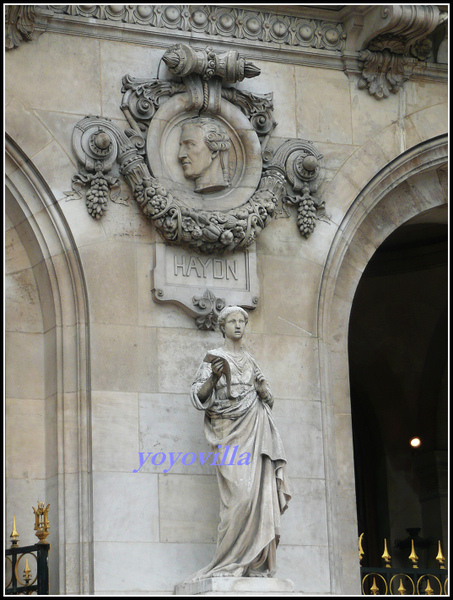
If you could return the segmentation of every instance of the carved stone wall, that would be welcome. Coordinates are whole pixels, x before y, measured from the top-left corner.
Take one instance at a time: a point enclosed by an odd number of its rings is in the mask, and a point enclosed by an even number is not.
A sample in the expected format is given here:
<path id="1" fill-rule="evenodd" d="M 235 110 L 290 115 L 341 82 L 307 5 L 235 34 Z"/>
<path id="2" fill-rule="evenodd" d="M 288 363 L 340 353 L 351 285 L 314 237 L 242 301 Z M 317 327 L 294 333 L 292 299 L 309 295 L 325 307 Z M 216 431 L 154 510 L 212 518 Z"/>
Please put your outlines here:
<path id="1" fill-rule="evenodd" d="M 22 490 L 43 490 L 50 499 L 53 580 L 60 593 L 143 594 L 172 593 L 174 586 L 211 560 L 216 535 L 218 500 L 214 466 L 175 464 L 171 469 L 148 460 L 139 471 L 139 453 L 206 452 L 203 420 L 190 405 L 187 392 L 204 351 L 222 344 L 221 333 L 209 327 L 199 328 L 195 317 L 175 303 L 155 302 L 163 281 L 176 295 L 182 287 L 197 310 L 227 297 L 208 293 L 211 283 L 239 288 L 240 270 L 248 271 L 227 253 L 218 256 L 198 253 L 199 262 L 182 253 L 182 246 L 169 246 L 132 195 L 133 187 L 110 154 L 111 149 L 130 150 L 139 164 L 152 115 L 172 99 L 188 93 L 180 78 L 173 75 L 161 58 L 172 45 L 186 43 L 201 53 L 211 42 L 216 55 L 235 50 L 262 71 L 259 76 L 223 86 L 250 127 L 253 116 L 264 129 L 255 132 L 263 167 L 280 171 L 291 199 L 277 204 L 271 218 L 249 249 L 254 262 L 259 301 L 250 313 L 247 344 L 268 378 L 275 398 L 274 411 L 286 448 L 294 500 L 282 520 L 281 541 L 277 553 L 278 577 L 293 579 L 297 594 L 360 594 L 347 352 L 348 317 L 357 282 L 375 248 L 404 220 L 446 202 L 447 188 L 440 166 L 445 163 L 448 104 L 445 64 L 418 61 L 412 76 L 382 103 L 357 86 L 362 72 L 358 51 L 372 50 L 357 41 L 372 7 L 364 5 L 349 13 L 311 7 L 269 9 L 233 8 L 235 37 L 227 31 L 225 7 L 109 6 L 38 6 L 30 41 L 24 39 L 6 54 L 5 126 L 18 157 L 6 161 L 7 187 L 24 210 L 17 224 L 23 235 L 15 246 L 11 227 L 7 232 L 10 259 L 17 260 L 26 247 L 36 280 L 47 281 L 36 304 L 36 289 L 23 278 L 7 314 L 7 331 L 23 341 L 23 328 L 55 306 L 55 316 L 42 327 L 49 355 L 25 343 L 27 362 L 7 349 L 7 456 L 7 530 L 13 513 L 28 518 Z M 42 435 L 44 417 L 26 411 L 44 405 L 28 387 L 21 396 L 16 389 L 31 379 L 47 380 L 53 393 L 45 399 L 48 438 Z M 319 187 L 309 193 L 322 201 L 313 230 L 310 226 L 313 210 L 302 186 L 314 172 L 313 155 L 323 168 Z M 41 424 L 39 441 L 14 437 L 17 414 Z M 79 128 L 82 151 L 80 157 L 73 147 L 73 129 L 87 117 L 95 130 Z M 25 466 L 32 451 L 34 473 L 49 475 L 47 483 L 34 484 Z M 166 272 L 155 270 L 157 255 L 170 266 Z M 21 279 L 9 262 L 9 283 Z M 81 177 L 75 191 L 70 189 L 73 175 Z M 261 27 L 252 37 L 255 16 Z M 30 524 L 15 522 L 21 533 Z M 403 194 L 405 179 L 412 192 Z"/>

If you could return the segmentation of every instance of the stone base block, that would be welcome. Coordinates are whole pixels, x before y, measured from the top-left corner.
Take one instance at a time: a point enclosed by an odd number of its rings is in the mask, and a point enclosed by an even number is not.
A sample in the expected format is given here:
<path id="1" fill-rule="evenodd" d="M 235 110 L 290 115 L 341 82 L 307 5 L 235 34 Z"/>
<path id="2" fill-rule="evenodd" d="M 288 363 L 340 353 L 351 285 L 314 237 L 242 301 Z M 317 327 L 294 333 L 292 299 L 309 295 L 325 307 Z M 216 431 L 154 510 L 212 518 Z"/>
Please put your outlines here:
<path id="1" fill-rule="evenodd" d="M 200 594 L 213 596 L 215 595 L 224 596 L 247 595 L 276 595 L 294 593 L 294 586 L 292 581 L 288 579 L 245 577 L 238 578 L 230 577 L 213 577 L 194 582 L 180 584 L 175 587 L 175 595 L 193 595 Z"/>

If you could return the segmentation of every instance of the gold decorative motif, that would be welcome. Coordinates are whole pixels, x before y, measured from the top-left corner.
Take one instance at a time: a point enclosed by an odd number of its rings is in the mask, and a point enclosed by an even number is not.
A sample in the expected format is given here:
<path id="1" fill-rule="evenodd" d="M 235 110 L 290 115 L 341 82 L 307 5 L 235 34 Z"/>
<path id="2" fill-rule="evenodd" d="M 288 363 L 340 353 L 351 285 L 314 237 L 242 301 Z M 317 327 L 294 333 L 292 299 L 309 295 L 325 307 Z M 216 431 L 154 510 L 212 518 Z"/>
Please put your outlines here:
<path id="1" fill-rule="evenodd" d="M 396 573 L 391 579 L 389 583 L 390 595 L 395 595 L 393 591 L 391 590 L 395 590 L 393 584 L 396 579 L 399 578 L 399 586 L 397 591 L 399 595 L 414 595 L 415 593 L 415 586 L 413 581 L 411 577 L 404 573 Z M 406 586 L 408 581 L 411 586 L 412 590 L 407 594 L 407 590 L 403 582 L 403 578 L 407 579 L 406 580 Z"/>
<path id="2" fill-rule="evenodd" d="M 436 576 L 432 574 L 428 574 L 426 575 L 422 575 L 419 579 L 417 583 L 417 595 L 440 595 L 442 594 L 442 584 L 440 580 Z M 436 593 L 431 586 L 431 581 L 436 580 L 440 590 Z M 422 593 L 422 583 L 426 578 L 426 586 L 423 594 Z"/>
<path id="3" fill-rule="evenodd" d="M 41 501 L 40 503 L 38 500 L 38 509 L 33 508 L 35 516 L 35 524 L 34 528 L 36 532 L 35 535 L 39 538 L 39 543 L 46 544 L 50 543 L 46 539 L 49 534 L 50 524 L 49 526 L 48 513 L 50 505 L 49 503 L 45 508 L 45 503 Z"/>
<path id="4" fill-rule="evenodd" d="M 376 580 L 373 576 L 373 583 L 370 589 L 372 595 L 379 595 L 379 589 L 376 583 Z"/>
<path id="5" fill-rule="evenodd" d="M 406 589 L 403 584 L 403 581 L 401 577 L 400 579 L 400 584 L 398 588 L 398 591 L 399 595 L 405 595 Z"/>
<path id="6" fill-rule="evenodd" d="M 371 595 L 365 591 L 365 586 L 367 579 L 372 577 L 372 584 L 369 589 L 372 595 L 387 595 L 389 589 L 386 581 L 384 577 L 378 573 L 368 573 L 362 580 L 362 595 Z M 379 586 L 377 585 L 376 578 L 382 580 L 384 586 L 384 590 L 382 594 L 380 594 Z"/>
<path id="7" fill-rule="evenodd" d="M 17 559 L 14 571 L 16 579 L 19 585 L 24 586 L 32 586 L 37 580 L 37 559 L 36 555 L 32 552 L 19 554 Z M 33 557 L 35 561 L 35 576 L 33 579 L 31 574 L 32 570 L 29 566 L 27 555 Z M 24 556 L 26 557 L 25 561 L 25 567 L 23 571 L 24 580 L 21 579 L 20 574 L 20 563 Z"/>
<path id="8" fill-rule="evenodd" d="M 24 570 L 24 578 L 26 585 L 30 585 L 29 584 L 31 577 L 31 570 L 29 566 L 28 559 L 29 558 L 26 558 L 26 562 Z"/>

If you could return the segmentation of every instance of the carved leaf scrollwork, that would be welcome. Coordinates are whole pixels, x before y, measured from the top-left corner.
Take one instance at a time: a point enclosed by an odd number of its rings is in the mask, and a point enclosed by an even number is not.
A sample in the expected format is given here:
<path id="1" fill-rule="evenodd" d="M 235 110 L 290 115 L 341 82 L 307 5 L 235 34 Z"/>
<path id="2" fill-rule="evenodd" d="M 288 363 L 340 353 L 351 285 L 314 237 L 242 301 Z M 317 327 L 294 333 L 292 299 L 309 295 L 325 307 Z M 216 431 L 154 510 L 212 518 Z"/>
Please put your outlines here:
<path id="1" fill-rule="evenodd" d="M 304 140 L 287 140 L 274 152 L 268 150 L 265 154 L 265 159 L 270 169 L 279 169 L 283 172 L 288 183 L 287 192 L 283 200 L 286 204 L 297 206 L 297 222 L 300 233 L 303 237 L 308 238 L 314 230 L 317 222 L 325 213 L 325 203 L 321 201 L 314 195 L 322 180 L 322 163 L 323 155 L 314 147 L 312 143 Z"/>
<path id="2" fill-rule="evenodd" d="M 156 79 L 137 78 L 127 75 L 123 77 L 121 92 L 124 94 L 121 107 L 133 129 L 142 134 L 146 134 L 147 127 L 161 103 L 162 99 L 170 97 L 177 93 L 181 93 L 186 91 L 186 86 L 182 83 L 173 82 Z"/>
<path id="3" fill-rule="evenodd" d="M 232 88 L 224 88 L 222 91 L 222 97 L 239 107 L 243 113 L 247 116 L 259 137 L 261 143 L 263 143 L 263 139 L 270 134 L 277 124 L 273 116 L 273 94 L 271 93 L 260 95 L 243 90 L 239 90 Z"/>
<path id="4" fill-rule="evenodd" d="M 280 145 L 274 154 L 266 149 L 270 134 L 276 125 L 273 116 L 273 94 L 257 95 L 247 91 L 221 87 L 219 77 L 231 82 L 258 75 L 259 71 L 253 64 L 241 58 L 235 50 L 217 55 L 209 48 L 204 51 L 196 51 L 182 43 L 168 49 L 163 57 L 170 71 L 184 75 L 182 82 L 139 79 L 128 76 L 123 77 L 123 97 L 122 108 L 131 128 L 122 133 L 110 120 L 99 117 L 86 117 L 76 125 L 73 135 L 74 148 L 83 168 L 73 179 L 73 190 L 90 183 L 86 199 L 89 215 L 98 219 L 105 213 L 109 193 L 118 183 L 117 178 L 106 175 L 116 163 L 131 187 L 134 198 L 141 208 L 144 215 L 151 220 L 167 243 L 181 246 L 205 254 L 220 254 L 250 247 L 276 214 L 276 207 L 283 201 L 297 205 L 299 210 L 298 223 L 301 232 L 306 238 L 313 230 L 322 205 L 312 196 L 320 182 L 320 160 L 322 156 L 311 143 L 303 140 L 289 140 Z M 198 110 L 218 107 L 221 97 L 236 105 L 249 120 L 261 143 L 264 166 L 255 192 L 247 196 L 248 200 L 229 210 L 211 210 L 194 208 L 179 200 L 151 171 L 145 160 L 145 132 L 163 99 L 184 92 L 188 95 L 190 107 L 196 106 Z M 198 93 L 201 88 L 209 94 L 207 103 Z M 219 76 L 211 80 L 210 68 Z"/>
<path id="5" fill-rule="evenodd" d="M 92 217 L 99 219 L 106 211 L 107 185 L 111 191 L 117 184 L 118 179 L 107 176 L 113 163 L 118 162 L 120 171 L 132 188 L 133 197 L 140 206 L 145 216 L 153 221 L 165 241 L 183 246 L 204 253 L 222 253 L 239 248 L 247 248 L 254 242 L 262 229 L 270 222 L 279 201 L 283 198 L 286 189 L 285 178 L 280 169 L 269 169 L 263 174 L 258 189 L 246 203 L 229 211 L 203 211 L 181 206 L 177 200 L 150 172 L 135 144 L 109 120 L 99 117 L 87 117 L 77 124 L 73 141 L 76 153 L 85 166 L 73 178 L 73 189 L 77 190 L 84 185 L 91 184 L 87 196 L 87 208 Z M 107 153 L 103 160 L 93 160 L 92 154 L 101 152 L 99 146 L 103 146 Z M 97 142 L 92 148 L 89 142 L 94 137 Z"/>
<path id="6" fill-rule="evenodd" d="M 34 29 L 34 25 L 36 17 L 36 9 L 34 5 L 10 5 L 5 8 L 5 49 L 10 50 L 16 48 L 24 41 L 31 41 Z"/>
<path id="7" fill-rule="evenodd" d="M 222 253 L 239 248 L 247 248 L 255 241 L 259 233 L 269 222 L 273 216 L 278 202 L 284 196 L 285 186 L 283 176 L 279 173 L 270 173 L 262 178 L 259 188 L 248 202 L 238 208 L 227 211 L 202 211 L 179 206 L 174 197 L 153 176 L 132 187 L 134 197 L 141 207 L 145 216 L 152 219 L 166 241 L 171 243 L 185 246 L 203 253 Z"/>
<path id="8" fill-rule="evenodd" d="M 193 305 L 206 313 L 199 316 L 195 319 L 197 326 L 200 330 L 214 330 L 217 323 L 219 314 L 226 304 L 225 300 L 222 298 L 217 298 L 211 290 L 206 290 L 202 296 L 193 296 Z"/>
<path id="9" fill-rule="evenodd" d="M 370 95 L 380 99 L 388 97 L 390 93 L 396 93 L 410 77 L 413 67 L 410 67 L 408 57 L 395 54 L 387 50 L 380 52 L 372 52 L 369 50 L 364 50 L 359 54 L 359 58 L 363 63 L 362 76 L 358 83 L 359 89 L 367 88 Z"/>

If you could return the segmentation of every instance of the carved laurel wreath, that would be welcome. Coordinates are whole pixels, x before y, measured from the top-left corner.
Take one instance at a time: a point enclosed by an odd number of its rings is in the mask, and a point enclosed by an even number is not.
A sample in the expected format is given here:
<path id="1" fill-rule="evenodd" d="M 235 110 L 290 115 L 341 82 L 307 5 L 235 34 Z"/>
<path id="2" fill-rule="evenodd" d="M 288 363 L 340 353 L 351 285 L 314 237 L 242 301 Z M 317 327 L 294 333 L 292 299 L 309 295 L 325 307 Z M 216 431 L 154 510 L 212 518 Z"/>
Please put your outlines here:
<path id="1" fill-rule="evenodd" d="M 246 91 L 221 87 L 221 80 L 231 82 L 258 75 L 260 71 L 233 51 L 218 55 L 209 48 L 200 52 L 181 44 L 167 51 L 163 58 L 170 70 L 182 78 L 182 83 L 152 79 L 138 79 L 126 75 L 123 79 L 123 101 L 121 107 L 131 127 L 123 133 L 110 120 L 99 117 L 87 117 L 78 123 L 74 130 L 73 143 L 77 155 L 85 168 L 73 177 L 73 191 L 89 183 L 86 197 L 87 209 L 91 216 L 98 219 L 105 213 L 108 199 L 118 187 L 118 179 L 107 175 L 115 162 L 119 164 L 119 170 L 131 186 L 133 195 L 146 217 L 152 220 L 166 242 L 183 246 L 206 254 L 227 252 L 250 246 L 275 214 L 279 201 L 299 205 L 298 225 L 302 235 L 307 236 L 312 232 L 323 205 L 311 195 L 319 183 L 320 161 L 322 156 L 309 141 L 288 140 L 274 152 L 266 148 L 270 134 L 276 125 L 273 116 L 272 94 L 258 95 Z M 247 116 L 261 143 L 263 154 L 263 169 L 258 188 L 246 202 L 230 210 L 203 210 L 182 206 L 174 194 L 152 175 L 145 161 L 145 142 L 149 125 L 162 103 L 173 95 L 188 92 L 193 107 L 200 111 L 215 112 L 220 105 L 221 97 L 236 105 Z"/>

